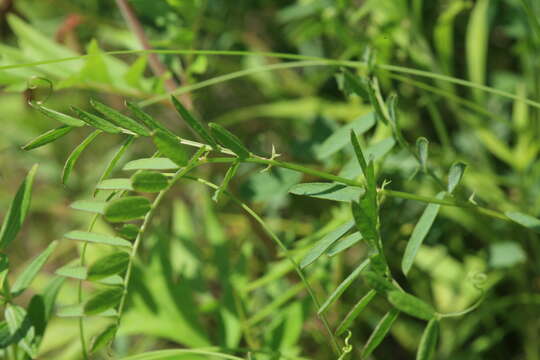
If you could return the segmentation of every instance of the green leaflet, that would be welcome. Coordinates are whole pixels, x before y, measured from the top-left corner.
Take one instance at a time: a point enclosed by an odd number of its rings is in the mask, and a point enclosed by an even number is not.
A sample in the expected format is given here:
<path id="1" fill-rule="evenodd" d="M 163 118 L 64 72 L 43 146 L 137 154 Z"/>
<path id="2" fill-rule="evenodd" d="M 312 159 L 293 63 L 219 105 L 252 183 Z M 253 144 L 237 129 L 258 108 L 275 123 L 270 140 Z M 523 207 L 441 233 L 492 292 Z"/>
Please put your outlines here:
<path id="1" fill-rule="evenodd" d="M 307 267 L 320 257 L 330 246 L 348 231 L 354 226 L 354 221 L 349 221 L 328 234 L 318 241 L 309 251 L 300 262 L 300 267 L 303 268 Z"/>
<path id="2" fill-rule="evenodd" d="M 124 238 L 130 240 L 135 240 L 139 233 L 140 229 L 136 225 L 132 224 L 123 224 L 121 228 L 117 230 L 118 234 Z"/>
<path id="3" fill-rule="evenodd" d="M 96 336 L 92 342 L 92 343 L 90 351 L 93 353 L 103 348 L 113 340 L 115 336 L 117 331 L 117 327 L 116 324 L 111 324 L 104 330 Z"/>
<path id="4" fill-rule="evenodd" d="M 70 116 L 45 107 L 42 105 L 36 105 L 32 104 L 32 106 L 38 109 L 41 113 L 50 118 L 58 121 L 68 126 L 79 127 L 86 125 L 85 122 Z"/>
<path id="5" fill-rule="evenodd" d="M 428 152 L 428 148 L 429 142 L 425 137 L 421 137 L 416 140 L 416 145 L 418 156 L 419 161 L 423 171 L 426 171 L 427 166 Z"/>
<path id="6" fill-rule="evenodd" d="M 434 317 L 436 313 L 433 307 L 422 300 L 410 294 L 400 291 L 395 290 L 388 293 L 388 298 L 389 302 L 399 310 L 407 314 L 420 319 L 426 320 L 430 320 Z"/>
<path id="7" fill-rule="evenodd" d="M 353 93 L 359 96 L 365 101 L 369 101 L 369 93 L 367 88 L 368 86 L 366 80 L 350 72 L 349 70 L 345 69 L 343 72 L 343 89 L 345 93 L 349 95 Z"/>
<path id="8" fill-rule="evenodd" d="M 349 312 L 337 328 L 336 335 L 341 336 L 345 331 L 351 327 L 352 323 L 358 316 L 367 306 L 375 296 L 377 294 L 375 290 L 370 290 L 367 294 L 362 297 Z"/>
<path id="9" fill-rule="evenodd" d="M 65 306 L 59 309 L 57 313 L 57 317 L 72 318 L 76 318 L 85 317 L 89 315 L 93 315 L 101 317 L 117 317 L 117 311 L 114 309 L 108 309 L 102 312 L 97 313 L 87 314 L 84 311 L 84 304 L 79 304 L 77 305 Z"/>
<path id="10" fill-rule="evenodd" d="M 74 202 L 69 206 L 73 209 L 92 213 L 104 214 L 107 203 L 106 201 L 92 200 L 79 200 Z"/>
<path id="11" fill-rule="evenodd" d="M 150 136 L 150 132 L 144 127 L 138 123 L 134 120 L 126 116 L 114 109 L 104 104 L 93 99 L 90 99 L 90 104 L 98 111 L 102 114 L 109 120 L 118 126 L 122 128 L 130 131 L 137 135 L 144 136 Z"/>
<path id="12" fill-rule="evenodd" d="M 80 118 L 86 123 L 91 126 L 95 128 L 103 131 L 107 133 L 116 134 L 121 132 L 121 129 L 107 120 L 85 111 L 74 106 L 72 106 L 72 109 L 77 115 Z"/>
<path id="13" fill-rule="evenodd" d="M 57 128 L 48 131 L 40 135 L 22 147 L 23 150 L 27 151 L 38 148 L 45 145 L 50 143 L 62 137 L 71 131 L 75 127 L 64 125 Z"/>
<path id="14" fill-rule="evenodd" d="M 107 310 L 113 308 L 119 304 L 122 297 L 124 290 L 120 287 L 115 287 L 115 288 L 103 290 L 93 295 L 84 305 L 83 309 L 85 315 L 94 315 L 102 313 Z"/>
<path id="15" fill-rule="evenodd" d="M 316 154 L 319 159 L 324 159 L 332 155 L 343 148 L 348 144 L 350 139 L 349 135 L 351 131 L 355 131 L 358 135 L 364 133 L 374 126 L 375 122 L 375 115 L 371 112 L 364 115 L 355 120 L 350 123 L 343 126 L 334 132 L 316 149 Z"/>
<path id="16" fill-rule="evenodd" d="M 92 281 L 98 280 L 114 275 L 119 274 L 125 271 L 127 267 L 130 260 L 130 255 L 125 252 L 117 252 L 101 258 L 91 265 L 88 270 L 88 274 L 87 278 Z"/>
<path id="17" fill-rule="evenodd" d="M 218 147 L 215 140 L 206 129 L 201 122 L 196 119 L 174 96 L 171 96 L 171 99 L 176 109 L 181 116 L 191 129 L 197 134 L 210 146 L 215 149 Z"/>
<path id="18" fill-rule="evenodd" d="M 132 112 L 137 119 L 143 123 L 144 123 L 147 128 L 152 131 L 159 130 L 163 131 L 171 136 L 176 136 L 163 125 L 156 120 L 151 116 L 142 110 L 139 106 L 132 102 L 126 101 L 126 105 Z"/>
<path id="19" fill-rule="evenodd" d="M 77 146 L 69 156 L 64 166 L 62 173 L 62 184 L 66 184 L 76 163 L 78 159 L 82 153 L 89 145 L 102 131 L 100 130 L 96 130 L 90 134 L 82 143 Z"/>
<path id="20" fill-rule="evenodd" d="M 142 159 L 139 159 L 128 162 L 122 169 L 126 171 L 141 170 L 171 170 L 178 169 L 178 165 L 176 164 L 168 158 L 146 158 Z"/>
<path id="21" fill-rule="evenodd" d="M 34 336 L 35 332 L 30 330 L 31 322 L 26 319 L 28 319 L 26 310 L 18 305 L 8 304 L 5 311 L 4 316 L 7 323 L 11 335 L 22 349 L 33 359 L 37 357 L 37 347 L 34 341 Z"/>
<path id="22" fill-rule="evenodd" d="M 66 265 L 56 270 L 55 273 L 56 274 L 63 277 L 71 278 L 81 280 L 86 280 L 87 278 L 87 273 L 88 273 L 87 269 L 83 266 Z"/>
<path id="23" fill-rule="evenodd" d="M 372 333 L 365 345 L 362 351 L 362 358 L 368 358 L 371 354 L 380 344 L 386 336 L 397 318 L 400 312 L 396 309 L 392 309 L 381 319 Z"/>
<path id="24" fill-rule="evenodd" d="M 9 328 L 8 324 L 5 320 L 0 322 L 0 349 L 4 349 L 6 348 L 13 343 L 16 339 L 17 338 L 12 337 Z"/>
<path id="25" fill-rule="evenodd" d="M 369 264 L 369 260 L 365 260 L 359 264 L 355 270 L 345 279 L 343 280 L 321 306 L 318 311 L 319 315 L 323 314 L 333 302 L 335 302 L 343 293 L 353 282 L 367 266 Z"/>
<path id="26" fill-rule="evenodd" d="M 27 215 L 30 206 L 32 187 L 37 169 L 37 165 L 34 165 L 29 172 L 19 187 L 15 196 L 11 202 L 9 208 L 5 214 L 0 232 L 0 250 L 4 249 L 14 240 L 22 225 Z"/>
<path id="27" fill-rule="evenodd" d="M 416 356 L 416 360 L 432 360 L 436 351 L 436 346 L 439 334 L 439 320 L 433 317 L 428 323 L 425 329 L 421 338 L 420 343 L 418 347 Z"/>
<path id="28" fill-rule="evenodd" d="M 115 246 L 132 247 L 132 244 L 128 241 L 122 238 L 108 235 L 89 232 L 81 231 L 71 231 L 64 235 L 65 238 L 73 240 L 82 241 L 101 244 Z"/>
<path id="29" fill-rule="evenodd" d="M 402 261 L 402 270 L 405 275 L 407 275 L 412 266 L 417 253 L 432 225 L 437 215 L 440 208 L 439 204 L 430 203 L 432 204 L 427 205 L 412 233 L 407 245 Z M 437 193 L 436 198 L 441 200 L 445 198 L 446 192 Z"/>
<path id="30" fill-rule="evenodd" d="M 131 185 L 134 190 L 139 192 L 154 193 L 161 191 L 167 188 L 169 183 L 167 177 L 161 173 L 148 171 L 141 171 L 133 175 L 131 179 Z"/>
<path id="31" fill-rule="evenodd" d="M 96 187 L 96 189 L 101 190 L 116 190 L 133 191 L 132 180 L 128 178 L 109 178 L 111 179 L 106 179 L 100 182 Z M 106 205 L 105 203 L 103 208 L 103 212 Z"/>
<path id="32" fill-rule="evenodd" d="M 289 192 L 296 195 L 307 196 L 317 198 L 345 202 L 349 202 L 357 199 L 364 194 L 364 189 L 357 187 L 353 187 L 335 183 L 330 183 L 316 182 L 314 183 L 303 183 L 292 186 L 289 190 Z"/>
<path id="33" fill-rule="evenodd" d="M 220 144 L 234 152 L 239 158 L 243 159 L 249 157 L 250 153 L 248 149 L 244 146 L 238 137 L 230 132 L 220 125 L 215 123 L 209 123 L 210 130 L 214 138 L 217 139 Z"/>
<path id="34" fill-rule="evenodd" d="M 188 155 L 181 144 L 179 140 L 176 136 L 172 136 L 168 133 L 158 129 L 154 131 L 153 137 L 153 141 L 160 153 L 171 160 L 179 166 L 185 166 L 189 159 Z"/>
<path id="35" fill-rule="evenodd" d="M 98 186 L 106 179 L 109 177 L 113 170 L 131 144 L 133 143 L 136 137 L 134 136 L 128 136 L 124 142 L 120 147 L 108 164 L 106 168 L 100 177 L 98 181 Z M 100 189 L 96 188 L 94 192 L 94 197 L 96 196 Z"/>
<path id="36" fill-rule="evenodd" d="M 28 287 L 37 275 L 48 259 L 56 247 L 58 243 L 57 241 L 53 241 L 52 243 L 27 266 L 19 276 L 13 285 L 11 289 L 12 296 L 17 296 L 23 293 Z"/>
<path id="37" fill-rule="evenodd" d="M 465 164 L 461 162 L 456 162 L 451 165 L 448 176 L 448 183 L 447 190 L 449 194 L 452 194 L 455 189 L 460 182 L 462 178 L 464 172 L 466 168 L 466 164 Z"/>
<path id="38" fill-rule="evenodd" d="M 368 286 L 373 289 L 379 293 L 384 294 L 388 292 L 396 290 L 396 288 L 388 279 L 381 275 L 380 275 L 373 271 L 366 271 L 363 276 Z"/>
<path id="39" fill-rule="evenodd" d="M 378 251 L 378 243 L 377 218 L 376 213 L 373 217 L 373 212 L 369 204 L 369 198 L 368 200 L 365 195 L 361 200 L 361 202 L 357 202 L 355 201 L 351 202 L 351 208 L 353 216 L 357 228 L 370 247 Z"/>
<path id="40" fill-rule="evenodd" d="M 534 217 L 520 212 L 509 211 L 504 213 L 506 214 L 504 215 L 508 216 L 511 220 L 520 225 L 530 229 L 538 233 L 540 233 L 540 219 Z"/>
<path id="41" fill-rule="evenodd" d="M 122 222 L 134 220 L 142 218 L 151 210 L 151 203 L 147 198 L 140 196 L 129 196 L 127 197 L 123 197 L 109 202 L 105 210 L 104 217 L 111 222 Z"/>
<path id="42" fill-rule="evenodd" d="M 363 239 L 362 235 L 358 232 L 356 232 L 339 240 L 330 247 L 326 252 L 327 255 L 331 257 L 336 255 L 356 244 L 358 242 Z"/>

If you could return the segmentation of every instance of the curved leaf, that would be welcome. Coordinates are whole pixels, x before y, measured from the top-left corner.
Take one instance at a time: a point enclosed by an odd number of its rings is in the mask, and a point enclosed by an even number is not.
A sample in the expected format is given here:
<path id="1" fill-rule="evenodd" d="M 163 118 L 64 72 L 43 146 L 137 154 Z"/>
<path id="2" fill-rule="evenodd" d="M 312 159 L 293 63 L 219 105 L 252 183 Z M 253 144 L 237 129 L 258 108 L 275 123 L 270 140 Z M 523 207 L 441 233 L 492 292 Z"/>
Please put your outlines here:
<path id="1" fill-rule="evenodd" d="M 57 241 L 53 241 L 50 245 L 29 264 L 18 277 L 11 289 L 12 296 L 17 296 L 24 292 L 28 287 L 37 275 L 48 259 L 56 247 L 58 243 Z"/>
<path id="2" fill-rule="evenodd" d="M 64 166 L 62 173 L 62 184 L 66 184 L 76 163 L 78 159 L 82 153 L 88 146 L 102 131 L 100 130 L 96 130 L 90 134 L 82 143 L 77 146 L 69 156 Z"/>
<path id="3" fill-rule="evenodd" d="M 384 339 L 388 333 L 399 314 L 399 311 L 395 309 L 392 309 L 382 318 L 372 333 L 365 345 L 362 351 L 362 358 L 368 358 L 371 353 L 377 348 Z"/>
<path id="4" fill-rule="evenodd" d="M 23 150 L 27 151 L 35 149 L 55 141 L 70 132 L 74 128 L 71 126 L 64 125 L 57 128 L 48 131 L 40 135 L 22 147 Z"/>
<path id="5" fill-rule="evenodd" d="M 74 106 L 72 106 L 72 110 L 76 113 L 79 118 L 89 125 L 95 128 L 103 131 L 107 133 L 116 134 L 121 132 L 121 129 L 107 120 L 85 111 Z"/>

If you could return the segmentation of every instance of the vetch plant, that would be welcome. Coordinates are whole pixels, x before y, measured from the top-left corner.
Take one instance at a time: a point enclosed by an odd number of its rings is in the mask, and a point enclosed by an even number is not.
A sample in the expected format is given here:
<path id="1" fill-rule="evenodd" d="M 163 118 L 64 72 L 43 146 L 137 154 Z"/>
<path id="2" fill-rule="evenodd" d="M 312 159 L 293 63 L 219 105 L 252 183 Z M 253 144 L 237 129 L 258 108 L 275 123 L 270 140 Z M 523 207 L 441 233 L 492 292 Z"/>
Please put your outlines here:
<path id="1" fill-rule="evenodd" d="M 214 190 L 213 200 L 218 203 L 227 197 L 257 223 L 287 259 L 301 281 L 301 288 L 307 291 L 337 358 L 348 358 L 357 345 L 341 338 L 347 331 L 354 332 L 354 325 L 376 297 L 385 298 L 388 309 L 361 348 L 361 356 L 368 359 L 389 333 L 398 317 L 412 317 L 422 322 L 424 329 L 417 348 L 417 360 L 435 359 L 439 335 L 439 328 L 446 318 L 464 316 L 480 306 L 485 294 L 479 283 L 475 282 L 478 292 L 475 304 L 457 313 L 441 313 L 428 301 L 417 296 L 403 282 L 414 267 L 417 255 L 442 207 L 453 207 L 500 221 L 510 221 L 535 231 L 540 230 L 540 220 L 518 212 L 501 212 L 479 205 L 471 199 L 466 199 L 460 191 L 460 183 L 467 175 L 465 162 L 455 161 L 445 176 L 431 167 L 429 161 L 429 141 L 422 137 L 413 146 L 408 143 L 401 129 L 396 95 L 383 96 L 375 70 L 377 66 L 369 58 L 367 72 L 362 78 L 345 69 L 340 72 L 341 85 L 346 93 L 364 97 L 372 106 L 374 112 L 362 117 L 358 122 L 339 129 L 322 144 L 319 156 L 323 158 L 335 154 L 350 144 L 354 154 L 347 173 L 338 175 L 295 163 L 278 160 L 275 148 L 270 156 L 260 155 L 250 150 L 239 137 L 218 123 L 206 124 L 199 120 L 174 96 L 170 100 L 180 116 L 197 137 L 199 142 L 176 134 L 133 102 L 125 102 L 131 112 L 129 116 L 94 99 L 89 102 L 97 114 L 73 107 L 74 116 L 63 114 L 39 104 L 33 104 L 43 115 L 65 124 L 30 141 L 24 148 L 30 150 L 54 141 L 76 128 L 86 126 L 94 130 L 68 157 L 62 175 L 62 182 L 67 184 L 80 156 L 96 138 L 112 134 L 124 136 L 124 142 L 101 176 L 92 199 L 79 200 L 71 205 L 73 209 L 91 214 L 90 227 L 67 232 L 65 239 L 84 242 L 79 260 L 57 270 L 57 275 L 79 281 L 78 303 L 60 310 L 59 316 L 78 318 L 83 353 L 86 358 L 113 341 L 122 324 L 139 249 L 161 204 L 180 181 L 193 181 Z M 239 173 L 241 164 L 254 164 L 265 170 L 272 168 L 288 169 L 317 180 L 294 185 L 290 190 L 293 195 L 348 204 L 350 209 L 347 220 L 312 244 L 299 258 L 255 211 L 229 190 L 231 180 Z M 413 229 L 401 259 L 401 271 L 391 268 L 386 239 L 380 225 L 388 220 L 381 216 L 381 207 L 388 198 L 411 200 L 427 204 Z M 381 169 L 379 162 L 395 145 L 418 164 L 416 172 L 427 175 L 439 190 L 435 197 L 394 190 L 391 179 L 380 179 Z M 309 268 L 324 256 L 344 256 L 353 246 L 365 246 L 366 255 L 353 271 L 321 302 L 310 278 L 319 276 Z M 328 319 L 327 312 L 360 277 L 369 289 L 342 319 Z M 156 151 L 146 157 L 133 159 L 123 166 L 124 178 L 109 178 L 128 148 L 136 142 L 146 140 L 152 144 Z M 388 128 L 392 136 L 378 148 L 364 147 L 362 135 L 376 125 Z M 90 316 L 110 317 L 109 325 L 89 345 L 85 333 L 85 318 Z M 197 175 L 199 166 L 220 164 L 229 166 L 220 185 Z M 87 249 L 95 244 L 110 247 L 114 250 L 91 264 L 85 258 Z M 100 217 L 113 224 L 116 235 L 95 232 L 94 225 Z M 245 321 L 247 327 L 260 321 L 265 313 L 261 312 Z M 89 282 L 95 290 L 91 296 L 84 298 L 82 288 Z M 212 354 L 217 357 L 234 359 L 239 358 L 225 353 L 211 353 L 200 350 L 199 354 Z M 181 354 L 184 350 L 172 351 L 161 355 Z M 396 68 L 389 66 L 380 66 L 389 71 Z M 146 359 L 142 354 L 131 359 Z"/>

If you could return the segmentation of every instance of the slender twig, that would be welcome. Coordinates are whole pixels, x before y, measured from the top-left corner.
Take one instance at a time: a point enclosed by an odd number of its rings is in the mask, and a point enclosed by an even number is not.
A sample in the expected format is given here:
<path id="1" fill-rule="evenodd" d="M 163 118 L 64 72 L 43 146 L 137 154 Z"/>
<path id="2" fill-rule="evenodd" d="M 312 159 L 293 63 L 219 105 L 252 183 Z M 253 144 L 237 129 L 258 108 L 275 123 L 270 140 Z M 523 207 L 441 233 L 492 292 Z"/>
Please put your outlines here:
<path id="1" fill-rule="evenodd" d="M 141 46 L 146 50 L 152 50 L 151 46 L 142 26 L 130 4 L 125 0 L 116 0 L 116 3 L 126 23 L 138 40 Z M 160 77 L 169 71 L 160 60 L 156 53 L 152 52 L 148 52 L 148 58 L 150 67 L 155 76 Z M 165 86 L 168 91 L 174 91 L 179 85 L 173 77 L 165 78 Z"/>

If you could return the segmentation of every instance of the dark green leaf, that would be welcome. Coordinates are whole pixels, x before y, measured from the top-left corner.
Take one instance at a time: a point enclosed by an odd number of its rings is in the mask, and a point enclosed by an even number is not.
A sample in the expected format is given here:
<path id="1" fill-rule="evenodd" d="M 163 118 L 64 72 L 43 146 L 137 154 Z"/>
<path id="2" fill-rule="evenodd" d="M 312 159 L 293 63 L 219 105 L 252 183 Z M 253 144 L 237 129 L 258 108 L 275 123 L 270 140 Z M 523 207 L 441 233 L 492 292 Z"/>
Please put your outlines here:
<path id="1" fill-rule="evenodd" d="M 74 106 L 72 106 L 72 110 L 76 113 L 78 117 L 89 125 L 95 128 L 103 131 L 107 133 L 116 134 L 121 132 L 121 129 L 107 120 L 85 111 Z"/>
<path id="2" fill-rule="evenodd" d="M 12 296 L 17 296 L 24 292 L 34 279 L 37 275 L 48 259 L 56 247 L 58 243 L 57 241 L 53 241 L 50 245 L 29 264 L 18 277 L 13 286 L 11 290 Z"/>
<path id="3" fill-rule="evenodd" d="M 79 231 L 72 231 L 64 235 L 65 238 L 73 240 L 102 244 L 106 245 L 117 246 L 132 247 L 132 244 L 128 241 L 122 238 L 108 235 L 89 232 Z"/>
<path id="4" fill-rule="evenodd" d="M 392 309 L 383 317 L 377 325 L 365 345 L 362 351 L 362 358 L 368 358 L 373 351 L 377 348 L 384 339 L 388 333 L 399 314 L 399 311 L 395 309 Z"/>
<path id="5" fill-rule="evenodd" d="M 132 176 L 131 181 L 132 188 L 136 191 L 149 193 L 153 193 L 158 192 L 167 188 L 168 184 L 168 180 L 166 176 L 160 173 L 148 171 L 143 171 L 136 173 Z"/>
<path id="6" fill-rule="evenodd" d="M 351 327 L 352 323 L 358 316 L 367 306 L 376 295 L 376 290 L 370 290 L 367 294 L 362 297 L 349 312 L 345 317 L 338 327 L 336 331 L 336 335 L 341 336 L 347 329 Z"/>
<path id="7" fill-rule="evenodd" d="M 436 350 L 436 346 L 439 334 L 439 323 L 438 319 L 434 318 L 429 321 L 427 326 L 424 331 L 419 344 L 416 356 L 416 360 L 432 360 Z"/>
<path id="8" fill-rule="evenodd" d="M 513 221 L 520 225 L 530 229 L 538 233 L 540 233 L 540 219 L 534 217 L 520 212 L 509 211 L 504 213 L 508 217 Z"/>
<path id="9" fill-rule="evenodd" d="M 466 164 L 465 164 L 461 162 L 455 162 L 451 167 L 449 171 L 448 180 L 448 193 L 452 194 L 457 185 L 459 184 L 461 180 L 466 167 Z"/>
<path id="10" fill-rule="evenodd" d="M 185 166 L 189 159 L 188 155 L 183 147 L 180 143 L 179 137 L 172 136 L 166 132 L 159 130 L 155 130 L 153 136 L 153 140 L 157 148 L 161 154 L 170 159 L 175 163 L 180 166 Z"/>
<path id="11" fill-rule="evenodd" d="M 300 263 L 300 267 L 304 268 L 311 264 L 317 259 L 336 241 L 354 226 L 354 221 L 350 221 L 345 224 L 339 227 L 326 235 L 315 244 L 303 258 Z"/>
<path id="12" fill-rule="evenodd" d="M 13 343 L 16 339 L 12 337 L 10 332 L 9 327 L 6 321 L 1 321 L 0 324 L 0 349 L 4 349 L 6 348 Z"/>
<path id="13" fill-rule="evenodd" d="M 181 116 L 191 129 L 197 134 L 209 145 L 213 148 L 217 148 L 217 143 L 200 121 L 195 118 L 174 96 L 171 96 L 171 99 L 176 109 Z"/>
<path id="14" fill-rule="evenodd" d="M 379 293 L 383 294 L 387 292 L 396 290 L 396 287 L 384 276 L 380 275 L 373 271 L 366 271 L 363 275 L 364 278 L 369 287 L 373 289 Z"/>
<path id="15" fill-rule="evenodd" d="M 99 292 L 95 294 L 85 303 L 84 308 L 84 315 L 94 315 L 99 314 L 116 306 L 119 304 L 123 294 L 123 289 L 119 287 L 114 288 L 105 290 Z"/>
<path id="16" fill-rule="evenodd" d="M 107 220 L 111 222 L 124 222 L 142 218 L 151 210 L 151 203 L 147 198 L 140 196 L 129 196 L 114 200 L 108 203 L 104 215 Z"/>
<path id="17" fill-rule="evenodd" d="M 432 203 L 427 206 L 415 227 L 408 242 L 402 261 L 402 270 L 405 275 L 407 275 L 412 266 L 417 253 L 432 225 L 439 211 L 440 205 Z M 442 200 L 447 192 L 442 191 L 436 195 L 436 199 Z"/>
<path id="18" fill-rule="evenodd" d="M 34 165 L 28 173 L 26 177 L 19 187 L 17 192 L 4 216 L 3 223 L 0 232 L 0 250 L 4 249 L 14 240 L 22 225 L 27 215 L 30 205 L 32 188 L 36 171 L 37 171 L 37 165 Z"/>
<path id="19" fill-rule="evenodd" d="M 119 274 L 125 271 L 127 267 L 130 260 L 129 254 L 125 252 L 117 252 L 110 255 L 103 257 L 90 266 L 88 270 L 88 279 L 92 281 L 98 280 L 117 274 Z"/>
<path id="20" fill-rule="evenodd" d="M 50 118 L 58 121 L 68 126 L 80 127 L 86 125 L 85 122 L 65 114 L 47 108 L 41 105 L 32 105 L 37 109 L 46 116 Z"/>
<path id="21" fill-rule="evenodd" d="M 34 149 L 42 146 L 52 142 L 60 138 L 70 132 L 74 128 L 70 126 L 65 125 L 48 131 L 32 140 L 21 148 L 26 151 Z"/>
<path id="22" fill-rule="evenodd" d="M 140 229 L 136 225 L 132 224 L 123 224 L 123 226 L 119 229 L 118 230 L 118 234 L 124 238 L 125 238 L 129 240 L 135 240 L 139 233 Z"/>
<path id="23" fill-rule="evenodd" d="M 336 183 L 328 183 L 317 182 L 313 183 L 304 183 L 295 185 L 290 188 L 289 192 L 296 195 L 306 196 L 323 199 L 346 202 L 356 200 L 364 193 L 364 189 L 358 187 L 354 187 Z"/>
<path id="24" fill-rule="evenodd" d="M 361 97 L 365 101 L 369 101 L 369 95 L 366 82 L 364 78 L 362 78 L 357 75 L 353 74 L 349 70 L 344 70 L 343 73 L 344 84 L 344 89 L 347 94 L 353 93 Z"/>
<path id="25" fill-rule="evenodd" d="M 109 344 L 114 338 L 117 332 L 117 328 L 116 324 L 111 324 L 113 325 L 108 326 L 105 330 L 98 334 L 94 339 L 91 346 L 91 352 L 95 352 L 103 348 Z"/>
<path id="26" fill-rule="evenodd" d="M 210 130 L 214 138 L 217 139 L 220 144 L 229 149 L 237 155 L 241 159 L 249 157 L 250 153 L 248 149 L 243 145 L 239 138 L 230 132 L 220 125 L 215 123 L 209 123 Z"/>
<path id="27" fill-rule="evenodd" d="M 122 128 L 130 131 L 137 135 L 144 136 L 150 136 L 150 132 L 144 127 L 134 120 L 126 116 L 114 109 L 104 104 L 93 99 L 90 99 L 90 104 L 98 111 L 102 114 L 109 120 L 118 126 Z"/>
<path id="28" fill-rule="evenodd" d="M 414 317 L 425 320 L 430 320 L 434 317 L 436 313 L 433 307 L 422 300 L 410 294 L 400 291 L 395 290 L 388 293 L 388 301 L 398 309 L 403 312 Z"/>
<path id="29" fill-rule="evenodd" d="M 62 184 L 66 184 L 75 165 L 78 159 L 82 153 L 88 146 L 102 131 L 100 130 L 96 130 L 90 134 L 82 143 L 77 146 L 69 156 L 64 166 L 62 173 Z"/>
<path id="30" fill-rule="evenodd" d="M 8 304 L 4 314 L 10 333 L 13 338 L 13 342 L 18 344 L 31 358 L 35 358 L 37 350 L 35 344 L 33 344 L 34 336 L 34 331 L 30 331 L 32 325 L 25 309 L 17 305 Z"/>

